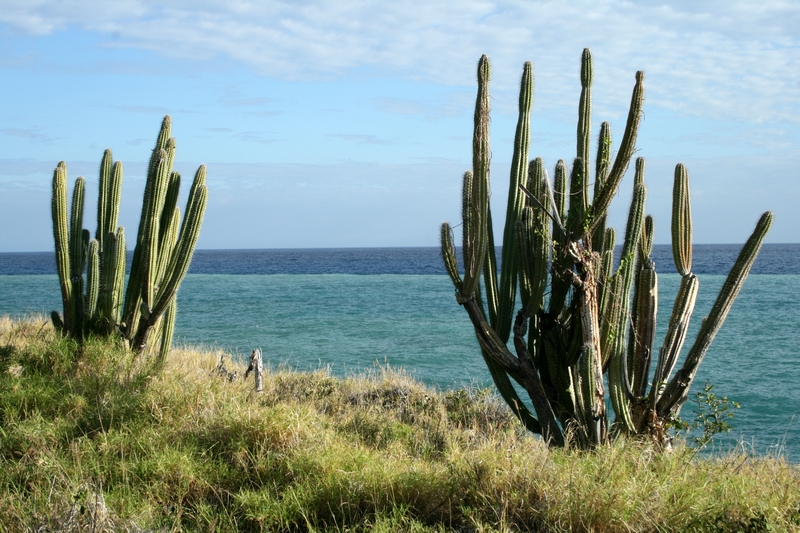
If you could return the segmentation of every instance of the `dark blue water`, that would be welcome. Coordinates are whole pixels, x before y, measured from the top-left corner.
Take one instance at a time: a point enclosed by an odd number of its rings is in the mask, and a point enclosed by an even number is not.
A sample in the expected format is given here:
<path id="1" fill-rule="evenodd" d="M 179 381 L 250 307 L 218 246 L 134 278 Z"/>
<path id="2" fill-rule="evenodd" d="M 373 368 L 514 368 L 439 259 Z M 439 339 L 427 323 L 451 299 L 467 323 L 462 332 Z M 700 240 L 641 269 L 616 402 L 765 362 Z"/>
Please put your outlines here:
<path id="1" fill-rule="evenodd" d="M 445 274 L 438 246 L 413 248 L 288 249 L 242 250 L 196 250 L 189 272 L 193 274 L 350 274 L 366 275 L 389 274 Z M 800 244 L 765 244 L 752 269 L 751 274 L 800 274 Z M 692 270 L 696 274 L 727 274 L 741 249 L 741 245 L 694 245 Z M 0 253 L 0 275 L 35 275 L 56 273 L 54 252 L 32 253 Z M 675 273 L 670 245 L 655 245 L 652 256 L 659 273 Z M 131 265 L 130 251 L 127 264 Z"/>

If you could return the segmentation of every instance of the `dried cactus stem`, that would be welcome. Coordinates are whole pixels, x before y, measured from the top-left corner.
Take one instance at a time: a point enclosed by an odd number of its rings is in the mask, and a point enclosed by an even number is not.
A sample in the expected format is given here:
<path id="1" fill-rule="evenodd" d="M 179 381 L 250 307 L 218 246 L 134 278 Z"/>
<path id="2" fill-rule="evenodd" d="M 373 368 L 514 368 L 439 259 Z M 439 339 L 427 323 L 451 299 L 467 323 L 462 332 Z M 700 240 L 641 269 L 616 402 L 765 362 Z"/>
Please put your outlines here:
<path id="1" fill-rule="evenodd" d="M 596 286 L 594 278 L 594 262 L 597 257 L 589 252 L 584 253 L 574 243 L 572 249 L 573 258 L 582 273 L 580 276 L 573 274 L 573 285 L 576 290 L 579 303 L 579 307 L 582 341 L 580 366 L 581 380 L 583 387 L 583 402 L 584 422 L 588 430 L 588 435 L 594 445 L 598 445 L 605 442 L 607 434 L 605 400 L 605 389 L 603 381 L 602 355 L 600 338 L 599 311 Z"/>

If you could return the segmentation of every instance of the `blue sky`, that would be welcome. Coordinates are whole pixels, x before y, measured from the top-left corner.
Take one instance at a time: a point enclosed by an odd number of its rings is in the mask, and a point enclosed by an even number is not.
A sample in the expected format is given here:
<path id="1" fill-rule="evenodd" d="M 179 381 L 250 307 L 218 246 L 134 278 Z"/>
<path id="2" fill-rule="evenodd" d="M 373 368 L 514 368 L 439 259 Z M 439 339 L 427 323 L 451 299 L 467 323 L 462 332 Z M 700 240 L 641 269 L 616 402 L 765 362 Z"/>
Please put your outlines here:
<path id="1" fill-rule="evenodd" d="M 774 210 L 776 218 L 767 242 L 800 242 L 800 3 L 785 1 L 630 2 L 611 0 L 559 2 L 299 1 L 0 0 L 0 252 L 51 250 L 52 240 L 49 208 L 51 172 L 60 159 L 67 162 L 71 182 L 80 174 L 88 180 L 86 227 L 93 228 L 97 171 L 105 147 L 125 166 L 121 222 L 130 234 L 138 224 L 144 169 L 162 117 L 170 113 L 178 145 L 176 169 L 189 179 L 201 162 L 208 165 L 209 203 L 199 248 L 266 248 L 436 245 L 441 221 L 460 222 L 460 176 L 471 164 L 471 125 L 477 59 L 485 52 L 492 59 L 492 176 L 495 218 L 502 217 L 516 114 L 517 85 L 524 60 L 534 62 L 535 87 L 530 157 L 542 156 L 551 172 L 558 158 L 574 158 L 580 51 L 589 46 L 595 59 L 593 132 L 610 120 L 616 142 L 620 139 L 636 70 L 646 72 L 646 101 L 637 154 L 647 158 L 648 211 L 656 217 L 656 243 L 668 243 L 673 166 L 682 161 L 690 171 L 696 243 L 744 242 L 762 211 Z M 615 202 L 611 221 L 621 227 L 632 179 L 628 175 Z"/>

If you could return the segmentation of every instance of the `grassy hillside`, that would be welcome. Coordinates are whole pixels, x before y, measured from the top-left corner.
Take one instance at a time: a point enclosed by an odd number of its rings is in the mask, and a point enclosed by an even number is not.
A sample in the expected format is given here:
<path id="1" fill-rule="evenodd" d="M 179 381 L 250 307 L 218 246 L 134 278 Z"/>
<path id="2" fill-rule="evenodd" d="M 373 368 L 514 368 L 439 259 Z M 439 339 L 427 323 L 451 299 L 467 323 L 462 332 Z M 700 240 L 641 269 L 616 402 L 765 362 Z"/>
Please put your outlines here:
<path id="1" fill-rule="evenodd" d="M 592 453 L 546 449 L 538 439 L 522 431 L 505 406 L 485 390 L 433 391 L 399 371 L 384 369 L 342 380 L 322 370 L 306 374 L 271 368 L 265 377 L 265 391 L 257 396 L 241 377 L 244 369 L 226 360 L 227 369 L 238 373 L 233 380 L 216 369 L 221 353 L 184 349 L 174 350 L 163 373 L 155 374 L 117 348 L 90 342 L 80 351 L 71 342 L 58 339 L 43 317 L 20 322 L 0 318 L 0 531 L 453 531 L 800 531 L 800 469 L 779 458 L 758 458 L 736 453 L 712 459 L 697 458 L 684 447 L 662 454 L 639 442 L 620 442 Z"/>

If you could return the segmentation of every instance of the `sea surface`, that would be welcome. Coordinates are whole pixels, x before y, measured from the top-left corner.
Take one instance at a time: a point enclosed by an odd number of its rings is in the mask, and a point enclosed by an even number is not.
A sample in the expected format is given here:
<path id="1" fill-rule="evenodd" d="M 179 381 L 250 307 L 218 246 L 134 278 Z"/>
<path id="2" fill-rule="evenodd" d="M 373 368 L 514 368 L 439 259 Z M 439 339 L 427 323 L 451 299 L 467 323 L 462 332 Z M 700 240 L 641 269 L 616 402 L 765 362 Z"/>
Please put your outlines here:
<path id="1" fill-rule="evenodd" d="M 179 290 L 175 343 L 215 348 L 242 358 L 260 346 L 270 367 L 285 365 L 300 371 L 326 367 L 339 376 L 388 366 L 405 369 L 417 379 L 440 389 L 492 385 L 466 314 L 455 301 L 452 283 L 444 273 L 438 248 L 381 248 L 375 249 L 257 250 L 197 250 L 190 271 Z M 725 323 L 701 365 L 691 393 L 699 391 L 707 380 L 715 386 L 714 393 L 740 403 L 731 421 L 735 430 L 714 440 L 716 451 L 739 445 L 758 454 L 781 454 L 796 463 L 800 458 L 800 244 L 765 245 Z M 0 253 L 0 315 L 19 317 L 62 309 L 53 252 L 43 253 Z M 708 312 L 739 250 L 739 245 L 695 245 L 693 267 L 700 280 L 700 292 L 684 354 L 688 350 L 701 321 Z M 656 246 L 653 255 L 659 274 L 659 334 L 655 349 L 660 345 L 680 279 L 673 266 L 670 246 Z M 680 415 L 691 420 L 695 407 L 690 398 Z"/>

